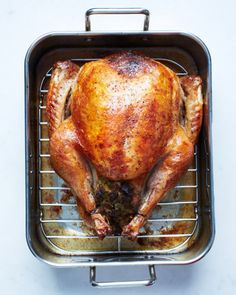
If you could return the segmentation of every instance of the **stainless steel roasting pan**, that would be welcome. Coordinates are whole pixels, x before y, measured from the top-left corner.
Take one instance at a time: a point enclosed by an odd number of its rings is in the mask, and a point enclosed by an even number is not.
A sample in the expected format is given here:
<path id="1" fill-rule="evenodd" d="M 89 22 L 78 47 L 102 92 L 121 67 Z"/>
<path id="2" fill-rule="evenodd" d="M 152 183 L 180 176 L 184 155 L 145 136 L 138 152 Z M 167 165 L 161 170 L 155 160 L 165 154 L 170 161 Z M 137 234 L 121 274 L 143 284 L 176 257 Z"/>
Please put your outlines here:
<path id="1" fill-rule="evenodd" d="M 211 63 L 209 52 L 203 42 L 194 35 L 178 32 L 148 31 L 149 19 L 149 12 L 145 9 L 91 9 L 86 12 L 86 32 L 70 32 L 50 33 L 40 38 L 29 48 L 25 60 L 25 100 L 26 122 L 26 236 L 30 250 L 37 258 L 53 266 L 69 267 L 90 266 L 90 280 L 93 286 L 105 287 L 110 286 L 125 286 L 152 285 L 156 280 L 154 264 L 185 264 L 195 262 L 201 258 L 209 251 L 214 239 L 214 224 L 212 154 L 211 126 L 212 122 Z M 187 173 L 173 190 L 158 204 L 151 217 L 146 228 L 140 235 L 137 242 L 131 242 L 119 236 L 109 236 L 102 241 L 83 230 L 83 223 L 78 214 L 75 199 L 63 182 L 55 173 L 50 166 L 50 157 L 48 149 L 47 120 L 45 113 L 45 104 L 48 84 L 51 74 L 52 65 L 59 60 L 71 59 L 80 65 L 86 62 L 98 59 L 120 50 L 135 50 L 164 63 L 174 70 L 178 75 L 197 74 L 203 78 L 204 112 L 204 121 L 198 144 L 195 148 L 195 156 L 194 161 Z M 134 32 L 99 33 L 90 31 L 90 18 L 91 14 L 145 14 L 144 31 Z M 142 281 L 104 282 L 96 282 L 96 266 L 106 266 L 108 265 L 148 265 L 150 278 Z"/>

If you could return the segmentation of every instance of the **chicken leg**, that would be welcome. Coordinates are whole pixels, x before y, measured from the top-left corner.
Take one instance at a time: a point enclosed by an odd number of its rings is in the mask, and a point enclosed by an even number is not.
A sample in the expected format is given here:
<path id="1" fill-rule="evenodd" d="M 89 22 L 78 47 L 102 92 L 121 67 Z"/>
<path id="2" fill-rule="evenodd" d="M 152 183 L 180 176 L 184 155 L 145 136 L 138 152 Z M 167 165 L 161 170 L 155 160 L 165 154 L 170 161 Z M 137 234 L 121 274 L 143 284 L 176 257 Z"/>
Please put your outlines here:
<path id="1" fill-rule="evenodd" d="M 99 237 L 102 238 L 110 232 L 111 228 L 104 218 L 98 211 L 92 191 L 93 180 L 91 171 L 84 155 L 81 151 L 80 143 L 71 117 L 62 122 L 56 131 L 52 135 L 50 141 L 51 164 L 59 176 L 64 179 L 71 188 L 87 212 L 90 214 L 95 226 L 95 229 Z"/>
<path id="2" fill-rule="evenodd" d="M 181 175 L 186 171 L 187 167 L 191 164 L 193 152 L 193 146 L 186 136 L 182 128 L 180 126 L 179 129 L 170 141 L 167 147 L 166 154 L 161 162 L 157 164 L 152 174 L 147 182 L 147 191 L 144 197 L 140 206 L 137 214 L 129 224 L 123 228 L 123 235 L 133 240 L 137 237 L 140 229 L 144 224 L 154 208 L 168 190 L 172 188 L 176 183 Z"/>

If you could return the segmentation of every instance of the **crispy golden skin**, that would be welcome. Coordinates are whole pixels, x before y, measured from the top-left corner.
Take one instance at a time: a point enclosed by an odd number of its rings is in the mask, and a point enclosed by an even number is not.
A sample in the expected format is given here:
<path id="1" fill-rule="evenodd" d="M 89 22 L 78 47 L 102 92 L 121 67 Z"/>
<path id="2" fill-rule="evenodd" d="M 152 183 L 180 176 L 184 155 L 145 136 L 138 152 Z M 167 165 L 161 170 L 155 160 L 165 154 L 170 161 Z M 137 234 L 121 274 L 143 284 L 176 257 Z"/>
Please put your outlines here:
<path id="1" fill-rule="evenodd" d="M 149 59 L 130 54 L 120 56 L 120 55 L 85 64 L 80 74 L 74 91 L 72 105 L 72 118 L 77 128 L 84 151 L 100 174 L 110 179 L 116 180 L 133 179 L 144 173 L 147 173 L 156 162 L 176 128 L 178 119 L 180 95 L 178 79 L 174 73 L 161 64 Z"/>
<path id="2" fill-rule="evenodd" d="M 101 238 L 112 231 L 105 217 L 100 214 L 97 208 L 93 193 L 97 179 L 101 176 L 114 181 L 127 181 L 135 187 L 135 193 L 140 195 L 146 190 L 137 214 L 123 229 L 123 234 L 129 238 L 134 239 L 155 206 L 169 189 L 173 187 L 191 163 L 193 155 L 193 147 L 197 139 L 201 127 L 202 117 L 202 105 L 201 78 L 193 76 L 183 78 L 179 80 L 175 73 L 162 64 L 149 58 L 127 52 L 111 55 L 106 58 L 86 64 L 80 69 L 70 62 L 57 63 L 53 72 L 47 100 L 47 111 L 49 120 L 50 150 L 53 168 L 68 184 L 79 198 L 79 202 L 86 212 L 91 214 L 91 219 L 98 234 Z M 71 101 L 71 117 L 63 121 L 62 111 L 68 96 Z M 180 112 L 184 105 L 185 112 Z M 91 169 L 96 172 L 91 173 Z"/>

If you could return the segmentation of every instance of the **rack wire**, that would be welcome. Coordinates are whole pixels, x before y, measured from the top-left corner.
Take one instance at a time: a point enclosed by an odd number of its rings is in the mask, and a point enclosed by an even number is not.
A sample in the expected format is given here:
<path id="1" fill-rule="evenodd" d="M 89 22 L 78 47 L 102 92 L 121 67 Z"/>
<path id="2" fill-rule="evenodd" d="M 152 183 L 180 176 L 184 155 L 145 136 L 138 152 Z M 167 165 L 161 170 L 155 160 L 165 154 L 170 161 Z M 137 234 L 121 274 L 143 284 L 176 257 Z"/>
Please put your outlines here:
<path id="1" fill-rule="evenodd" d="M 49 140 L 47 136 L 46 99 L 52 68 L 50 68 L 42 79 L 39 89 L 39 94 L 40 98 L 38 108 L 38 134 L 39 138 L 38 147 L 38 184 L 40 215 L 40 226 L 43 234 L 47 241 L 57 249 L 67 254 L 105 254 L 128 253 L 165 253 L 177 251 L 185 249 L 191 240 L 196 235 L 199 223 L 198 212 L 198 149 L 196 145 L 193 164 L 188 170 L 186 175 L 174 189 L 169 192 L 165 198 L 157 206 L 156 210 L 148 220 L 151 229 L 150 233 L 145 232 L 141 232 L 136 243 L 126 241 L 126 239 L 118 235 L 112 235 L 107 237 L 102 241 L 96 236 L 83 230 L 83 221 L 79 216 L 75 197 L 72 196 L 70 188 L 66 187 L 62 179 L 60 179 L 50 165 L 50 155 L 48 149 Z M 176 70 L 178 76 L 183 76 L 188 74 L 187 70 L 181 65 L 175 61 L 164 58 L 153 58 L 161 62 Z M 86 59 L 71 59 L 76 63 L 80 64 L 97 59 Z M 84 247 L 85 244 L 90 244 L 90 247 Z M 73 245 L 69 243 L 73 239 Z M 65 202 L 64 196 L 68 197 Z M 79 241 L 83 239 L 83 244 Z"/>

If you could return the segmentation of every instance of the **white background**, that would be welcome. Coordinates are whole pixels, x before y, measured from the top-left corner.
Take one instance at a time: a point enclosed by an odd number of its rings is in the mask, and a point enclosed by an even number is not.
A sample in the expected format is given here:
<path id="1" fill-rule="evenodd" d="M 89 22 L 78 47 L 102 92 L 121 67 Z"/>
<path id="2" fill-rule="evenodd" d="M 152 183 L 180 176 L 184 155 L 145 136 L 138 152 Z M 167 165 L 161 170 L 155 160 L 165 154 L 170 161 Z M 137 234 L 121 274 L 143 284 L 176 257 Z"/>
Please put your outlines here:
<path id="1" fill-rule="evenodd" d="M 76 0 L 58 1 L 54 0 L 8 1 L 0 0 L 0 98 L 1 102 L 0 115 L 1 136 L 0 143 L 1 167 L 0 171 L 1 187 L 0 224 L 0 294 L 80 294 L 87 292 L 102 294 L 110 294 L 111 290 L 96 290 L 89 286 L 88 279 L 88 268 L 68 269 L 54 269 L 36 260 L 28 250 L 25 240 L 24 142 L 24 78 L 23 65 L 25 53 L 30 44 L 39 36 L 50 31 L 84 30 L 84 14 L 87 9 L 93 7 L 145 7 L 151 11 L 150 30 L 180 30 L 194 33 L 206 43 L 211 53 L 213 65 L 213 106 L 214 120 L 213 124 L 216 227 L 217 232 L 215 242 L 211 251 L 204 259 L 195 264 L 187 266 L 157 266 L 158 284 L 148 288 L 113 290 L 111 294 L 144 294 L 189 294 L 193 295 L 202 294 L 236 294 L 236 262 L 235 247 L 236 241 L 235 218 L 235 187 L 236 179 L 235 175 L 236 159 L 235 155 L 236 145 L 235 137 L 236 103 L 235 91 L 236 83 L 235 63 L 236 45 L 236 8 L 235 1 L 231 0 L 217 1 L 194 0 L 136 1 L 106 1 Z M 108 17 L 95 17 L 91 20 L 95 29 L 113 30 L 142 29 L 142 18 L 138 16 L 128 17 L 121 16 L 116 22 Z M 145 276 L 147 272 L 146 267 L 127 268 L 114 268 L 99 269 L 104 279 L 111 279 L 117 276 L 130 278 L 134 277 L 141 278 Z"/>

